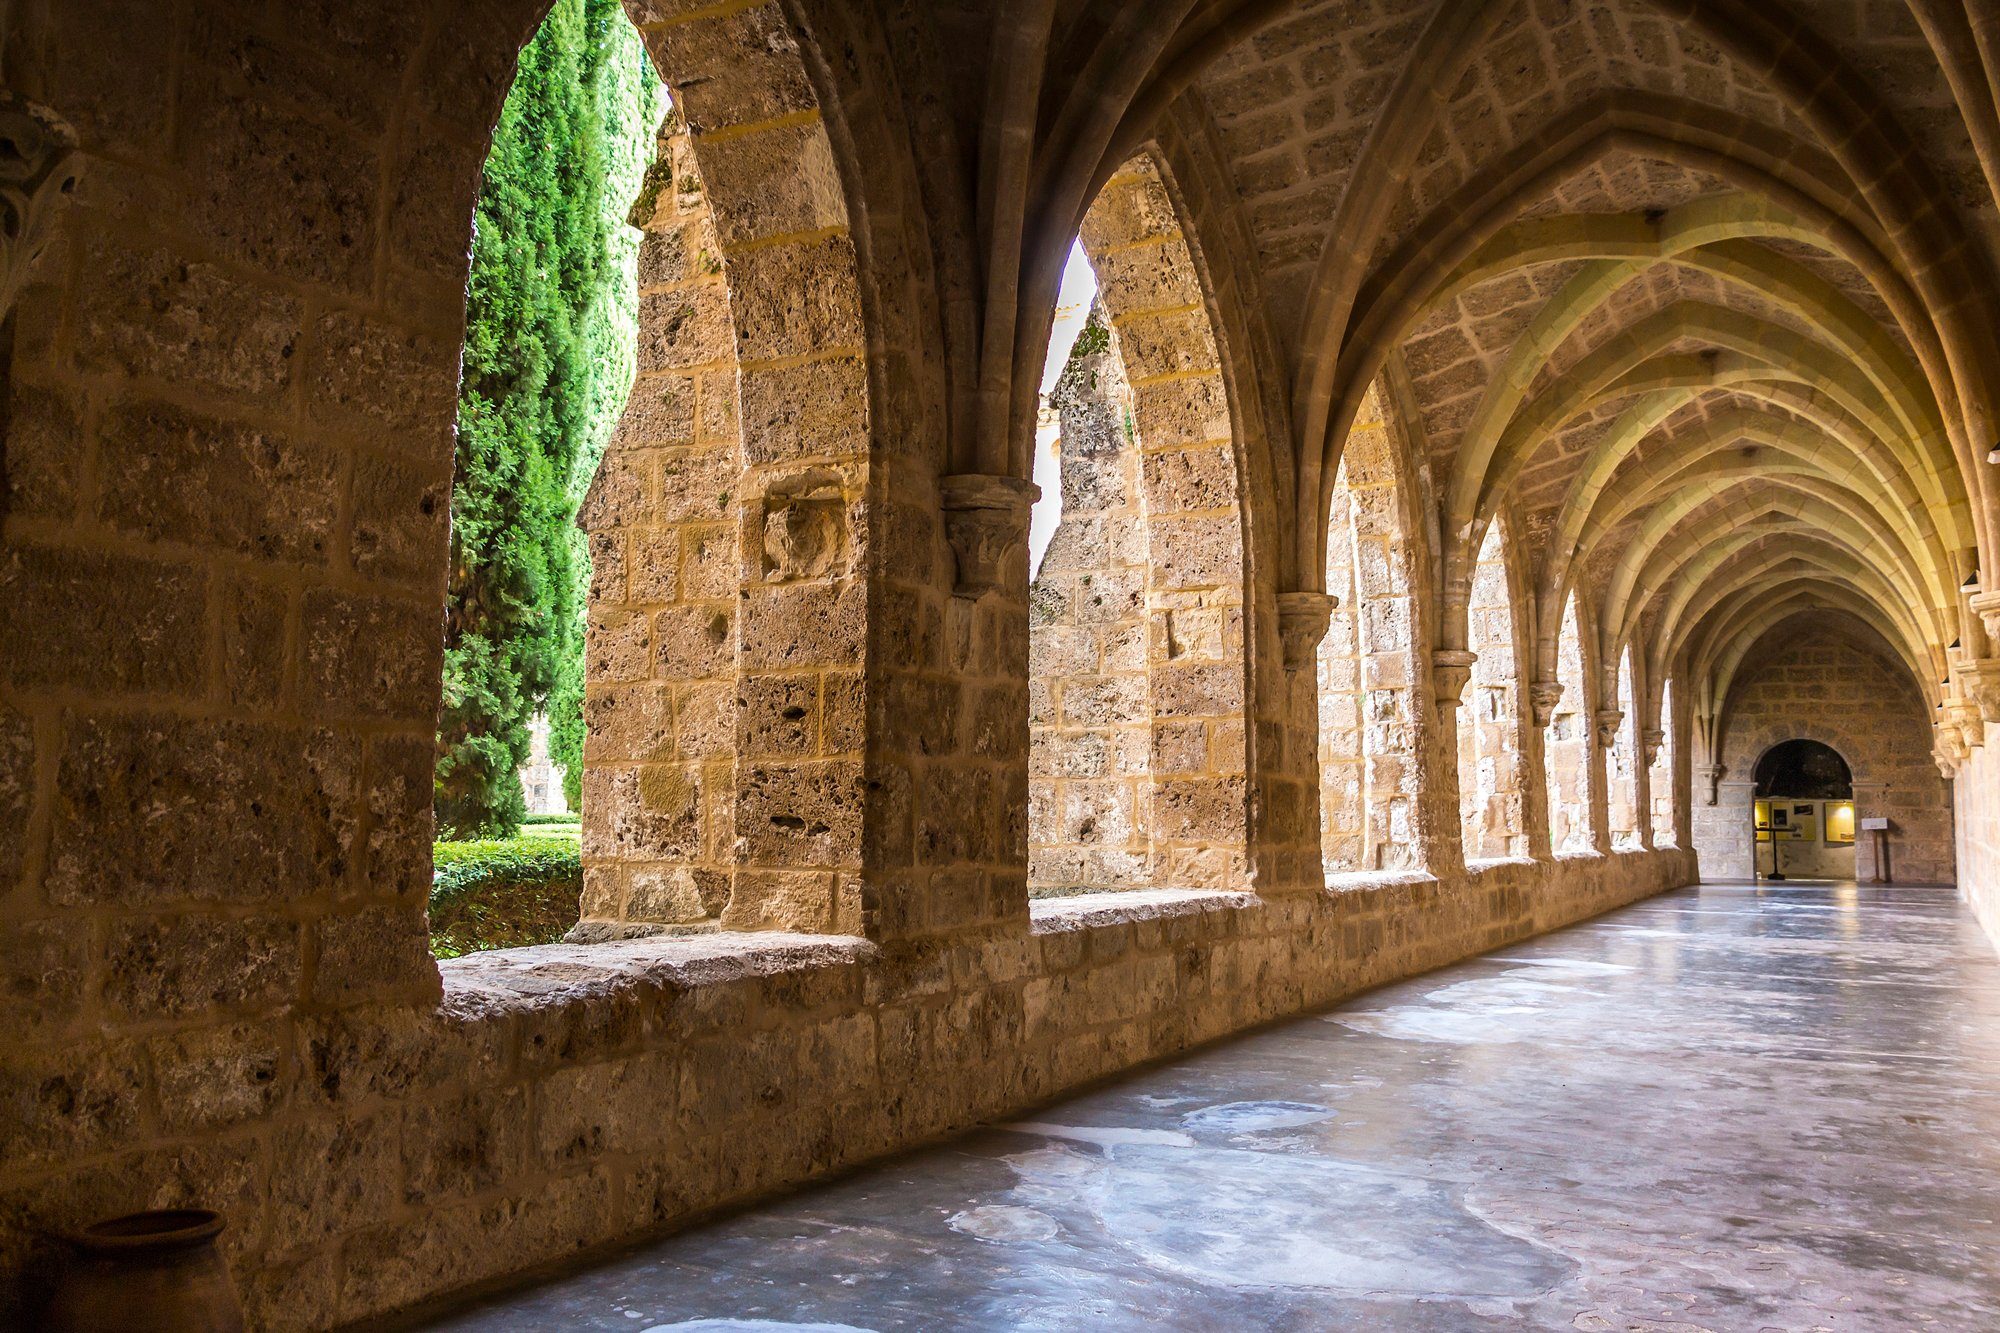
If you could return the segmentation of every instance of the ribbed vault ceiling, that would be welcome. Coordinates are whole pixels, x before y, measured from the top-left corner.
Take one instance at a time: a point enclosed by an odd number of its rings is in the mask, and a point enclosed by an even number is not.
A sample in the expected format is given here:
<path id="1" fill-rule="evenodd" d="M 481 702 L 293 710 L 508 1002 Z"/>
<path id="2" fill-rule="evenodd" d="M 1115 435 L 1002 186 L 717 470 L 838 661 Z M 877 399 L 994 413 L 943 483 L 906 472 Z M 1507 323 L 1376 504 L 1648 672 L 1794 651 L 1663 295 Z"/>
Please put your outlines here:
<path id="1" fill-rule="evenodd" d="M 1974 0 L 1172 0 L 1143 6 L 1021 4 L 1001 23 L 998 52 L 1044 57 L 1039 78 L 986 80 L 988 107 L 1012 97 L 1016 118 L 990 116 L 979 153 L 988 292 L 1019 287 L 1007 309 L 1034 312 L 1096 183 L 1149 140 L 1181 169 L 1182 196 L 1199 207 L 1224 335 L 1259 376 L 1289 381 L 1262 407 L 1271 492 L 1289 521 L 1275 557 L 1286 589 L 1321 586 L 1330 491 L 1347 434 L 1371 391 L 1386 407 L 1436 521 L 1434 643 L 1440 652 L 1464 651 L 1472 567 L 1489 524 L 1508 526 L 1533 586 L 1531 667 L 1538 705 L 1557 687 L 1555 640 L 1566 599 L 1577 597 L 1597 697 L 1617 699 L 1619 663 L 1629 648 L 1644 726 L 1657 727 L 1663 684 L 1683 678 L 1702 726 L 1750 643 L 1792 614 L 1836 609 L 1872 626 L 1925 693 L 1947 764 L 1980 705 L 2000 717 L 1988 626 L 2000 636 L 1994 405 L 2000 392 L 2000 18 Z M 993 367 L 977 387 L 987 470 L 999 470 L 1006 413 L 1028 410 L 1033 376 Z M 1037 368 L 1047 324 L 1028 313 L 1007 327 L 1017 366 Z M 1008 230 L 1011 151 L 1022 201 L 1020 232 Z M 1017 151 L 994 124 L 1034 124 Z"/>
<path id="2" fill-rule="evenodd" d="M 1962 296 L 1941 280 L 1943 255 L 1916 238 L 1911 195 L 1867 199 L 1868 183 L 1913 167 L 1904 184 L 1963 214 L 1933 228 L 1939 252 L 1975 234 L 1992 205 L 1970 131 L 1915 17 L 1832 3 L 1809 7 L 1806 60 L 1828 79 L 1849 59 L 1854 82 L 1820 106 L 1755 55 L 1754 20 L 1725 6 L 1519 3 L 1482 7 L 1327 4 L 1313 11 L 1345 22 L 1336 61 L 1301 21 L 1223 57 L 1204 81 L 1270 272 L 1271 319 L 1297 336 L 1301 446 L 1332 454 L 1366 379 L 1386 374 L 1403 386 L 1404 437 L 1429 460 L 1439 521 L 1440 648 L 1465 648 L 1465 594 L 1486 524 L 1509 523 L 1534 564 L 1537 696 L 1553 698 L 1563 600 L 1579 596 L 1601 700 L 1616 699 L 1618 663 L 1630 646 L 1650 728 L 1669 675 L 1690 677 L 1698 726 L 1711 726 L 1741 656 L 1779 617 L 1837 607 L 1877 628 L 1935 707 L 1963 693 L 1945 682 L 1981 628 L 1965 613 L 1960 586 L 1978 569 L 1986 420 L 1953 365 L 1986 355 L 1985 337 L 1935 308 Z M 1843 118 L 1906 121 L 1917 152 L 1896 163 L 1894 134 L 1841 140 Z M 1263 90 L 1295 88 L 1296 137 L 1275 136 Z M 1311 201 L 1365 229 L 1313 245 Z M 1736 31 L 1737 42 L 1682 20 L 1692 8 Z"/>

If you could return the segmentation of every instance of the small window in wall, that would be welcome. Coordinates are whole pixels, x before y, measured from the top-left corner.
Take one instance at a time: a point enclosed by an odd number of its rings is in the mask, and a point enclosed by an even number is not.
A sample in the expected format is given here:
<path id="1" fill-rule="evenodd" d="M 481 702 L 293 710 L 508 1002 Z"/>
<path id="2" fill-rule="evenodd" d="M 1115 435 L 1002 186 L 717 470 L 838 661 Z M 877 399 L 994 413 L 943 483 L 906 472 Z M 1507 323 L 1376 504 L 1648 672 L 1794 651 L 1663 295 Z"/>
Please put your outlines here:
<path id="1" fill-rule="evenodd" d="M 1464 853 L 1468 860 L 1527 855 L 1519 765 L 1519 721 L 1513 608 L 1500 520 L 1489 524 L 1476 565 L 1469 606 L 1468 645 L 1477 657 L 1457 715 L 1460 801 Z"/>
<path id="2" fill-rule="evenodd" d="M 1631 653 L 1628 646 L 1622 657 L 1619 670 L 1618 707 L 1622 715 L 1607 757 L 1608 810 L 1613 847 L 1629 850 L 1641 846 L 1639 828 L 1643 812 L 1639 809 L 1637 776 L 1638 760 L 1637 734 L 1639 721 L 1632 688 Z"/>
<path id="3" fill-rule="evenodd" d="M 1590 821 L 1588 746 L 1592 743 L 1585 707 L 1583 662 L 1575 592 L 1566 602 L 1558 643 L 1558 679 L 1563 692 L 1544 734 L 1544 744 L 1548 789 L 1551 848 L 1558 852 L 1589 851 L 1593 844 Z"/>
<path id="4" fill-rule="evenodd" d="M 1410 662 L 1412 613 L 1402 499 L 1378 391 L 1370 390 L 1336 472 L 1327 548 L 1327 591 L 1338 600 L 1317 656 L 1323 867 L 1330 874 L 1414 868 L 1419 863 L 1411 815 L 1417 793 Z"/>
<path id="5" fill-rule="evenodd" d="M 1656 847 L 1673 846 L 1676 837 L 1674 811 L 1675 792 L 1674 725 L 1674 684 L 1670 679 L 1662 687 L 1659 722 L 1660 738 L 1648 775 L 1653 841 Z"/>

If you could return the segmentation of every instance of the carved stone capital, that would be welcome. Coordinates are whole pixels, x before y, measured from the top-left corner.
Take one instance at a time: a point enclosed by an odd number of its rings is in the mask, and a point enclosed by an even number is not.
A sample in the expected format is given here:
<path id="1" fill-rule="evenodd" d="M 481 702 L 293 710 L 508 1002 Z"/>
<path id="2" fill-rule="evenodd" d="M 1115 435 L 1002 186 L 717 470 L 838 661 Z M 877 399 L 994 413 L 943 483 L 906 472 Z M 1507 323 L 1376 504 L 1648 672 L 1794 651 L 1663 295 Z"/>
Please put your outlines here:
<path id="1" fill-rule="evenodd" d="M 1564 695 L 1564 686 L 1558 681 L 1537 680 L 1530 686 L 1529 696 L 1534 724 L 1539 728 L 1546 728 L 1552 722 L 1556 709 Z"/>
<path id="2" fill-rule="evenodd" d="M 32 263 L 54 233 L 57 218 L 74 192 L 84 165 L 73 131 L 47 108 L 0 89 L 0 316 L 12 308 Z"/>
<path id="3" fill-rule="evenodd" d="M 1710 765 L 1697 770 L 1697 774 L 1706 783 L 1705 804 L 1712 807 L 1718 803 L 1718 786 L 1727 769 L 1720 765 Z"/>
<path id="4" fill-rule="evenodd" d="M 1596 743 L 1601 748 L 1608 749 L 1615 745 L 1619 728 L 1624 718 L 1623 710 L 1615 708 L 1599 708 L 1594 715 L 1594 720 Z"/>
<path id="5" fill-rule="evenodd" d="M 1955 728 L 1967 757 L 1972 749 L 1983 746 L 1985 739 L 1985 722 L 1978 705 L 1969 699 L 1953 698 L 1945 702 L 1943 727 Z"/>
<path id="6" fill-rule="evenodd" d="M 956 558 L 954 594 L 975 599 L 1002 587 L 1009 556 L 1026 545 L 1029 513 L 1041 490 L 1031 482 L 1010 476 L 983 474 L 962 474 L 941 478 L 940 489 L 947 538 Z"/>
<path id="7" fill-rule="evenodd" d="M 1948 780 L 1955 778 L 1958 769 L 1967 756 L 1961 741 L 1954 730 L 1948 740 L 1941 732 L 1934 746 L 1933 758 L 1941 775 Z"/>
<path id="8" fill-rule="evenodd" d="M 1980 618 L 1990 639 L 2000 642 L 2000 589 L 1972 594 L 1968 599 L 1967 605 L 1972 612 Z"/>
<path id="9" fill-rule="evenodd" d="M 1432 656 L 1432 680 L 1434 700 L 1441 712 L 1457 708 L 1461 703 L 1464 690 L 1470 679 L 1478 655 L 1468 650 L 1456 649 L 1436 649 Z"/>
<path id="10" fill-rule="evenodd" d="M 2000 722 L 2000 659 L 1964 659 L 1958 662 L 1955 669 L 1960 689 L 1976 707 L 1984 722 Z"/>
<path id="11" fill-rule="evenodd" d="M 1338 605 L 1338 599 L 1330 594 L 1313 591 L 1293 591 L 1277 593 L 1278 628 L 1284 664 L 1288 670 L 1308 669 L 1314 665 L 1317 649 L 1328 629 L 1332 610 Z"/>
<path id="12" fill-rule="evenodd" d="M 1641 741 L 1643 761 L 1646 768 L 1652 768 L 1657 762 L 1666 737 L 1664 728 L 1650 727 L 1641 730 Z"/>

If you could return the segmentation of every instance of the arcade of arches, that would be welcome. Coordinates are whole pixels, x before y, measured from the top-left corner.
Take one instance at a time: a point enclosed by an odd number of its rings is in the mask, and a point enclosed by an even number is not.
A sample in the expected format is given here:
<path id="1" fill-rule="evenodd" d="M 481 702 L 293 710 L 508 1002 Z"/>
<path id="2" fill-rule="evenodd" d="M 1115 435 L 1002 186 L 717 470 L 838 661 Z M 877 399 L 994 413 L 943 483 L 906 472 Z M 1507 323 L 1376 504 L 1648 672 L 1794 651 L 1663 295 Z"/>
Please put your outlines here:
<path id="1" fill-rule="evenodd" d="M 1856 849 L 1858 877 L 1950 885 L 2000 933 L 2000 331 L 2000 13 L 1978 0 L 945 0 L 626 0 L 677 108 L 641 206 L 639 377 L 579 520 L 592 543 L 581 921 L 566 943 L 436 962 L 425 932 L 454 418 L 474 189 L 502 97 L 544 0 L 354 0 L 326 5 L 29 0 L 0 8 L 0 285 L 7 370 L 0 500 L 0 1312 L 31 1296 L 65 1228 L 121 1210 L 197 1202 L 226 1212 L 229 1264 L 256 1326 L 325 1326 L 398 1312 L 1031 1106 L 1097 1078 L 1698 881 L 1751 876 L 1754 774 L 1766 750 L 1808 738 L 1845 757 L 1859 819 L 1888 826 Z M 1064 522 L 1031 588 L 1026 543 L 1040 386 L 1063 267 L 1079 239 L 1098 278 L 1103 336 L 1065 370 Z"/>

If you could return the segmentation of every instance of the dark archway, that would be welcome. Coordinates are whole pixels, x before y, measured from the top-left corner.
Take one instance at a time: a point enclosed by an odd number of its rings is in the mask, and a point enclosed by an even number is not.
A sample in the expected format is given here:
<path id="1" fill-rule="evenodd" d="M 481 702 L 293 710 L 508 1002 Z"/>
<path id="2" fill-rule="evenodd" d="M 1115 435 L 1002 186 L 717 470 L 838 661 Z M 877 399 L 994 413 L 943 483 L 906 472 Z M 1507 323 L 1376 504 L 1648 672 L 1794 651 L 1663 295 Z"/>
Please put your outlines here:
<path id="1" fill-rule="evenodd" d="M 1853 796 L 1852 774 L 1846 760 L 1832 747 L 1811 739 L 1793 739 L 1772 747 L 1759 759 L 1755 772 L 1755 797 L 1766 798 L 1777 795 L 1816 800 L 1851 800 Z"/>

